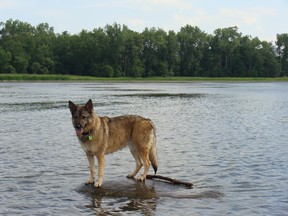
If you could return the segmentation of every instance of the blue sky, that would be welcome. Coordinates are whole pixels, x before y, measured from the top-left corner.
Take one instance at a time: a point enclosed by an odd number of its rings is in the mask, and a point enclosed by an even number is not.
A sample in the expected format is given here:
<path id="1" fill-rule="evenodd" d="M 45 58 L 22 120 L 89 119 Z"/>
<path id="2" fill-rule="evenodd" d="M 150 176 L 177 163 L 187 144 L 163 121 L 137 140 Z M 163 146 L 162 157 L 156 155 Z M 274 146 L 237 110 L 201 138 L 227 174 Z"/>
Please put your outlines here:
<path id="1" fill-rule="evenodd" d="M 107 24 L 113 24 L 114 22 L 127 25 L 130 29 L 141 33 L 145 27 L 152 27 L 161 28 L 166 31 L 171 30 L 178 32 L 180 28 L 188 24 L 194 26 L 198 26 L 201 30 L 212 34 L 215 29 L 233 26 L 238 26 L 240 32 L 244 35 L 258 36 L 261 40 L 272 41 L 276 41 L 276 33 L 288 33 L 288 0 L 0 0 L 0 21 L 4 22 L 9 19 L 18 19 L 34 25 L 45 22 L 54 28 L 55 33 L 61 33 L 67 31 L 72 34 L 78 34 L 83 28 L 90 31 L 97 27 L 103 27 Z"/>

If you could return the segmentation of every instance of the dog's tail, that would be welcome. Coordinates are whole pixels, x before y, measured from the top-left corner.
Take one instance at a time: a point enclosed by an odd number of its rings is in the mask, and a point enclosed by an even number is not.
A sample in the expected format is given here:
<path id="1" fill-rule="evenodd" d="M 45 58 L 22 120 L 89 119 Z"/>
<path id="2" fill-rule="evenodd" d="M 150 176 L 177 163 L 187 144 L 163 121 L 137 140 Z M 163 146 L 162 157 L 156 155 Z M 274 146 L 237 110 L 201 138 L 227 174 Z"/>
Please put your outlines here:
<path id="1" fill-rule="evenodd" d="M 156 175 L 158 168 L 157 150 L 156 149 L 156 136 L 155 131 L 154 129 L 153 137 L 153 141 L 152 146 L 149 153 L 149 158 L 155 173 L 155 175 Z"/>

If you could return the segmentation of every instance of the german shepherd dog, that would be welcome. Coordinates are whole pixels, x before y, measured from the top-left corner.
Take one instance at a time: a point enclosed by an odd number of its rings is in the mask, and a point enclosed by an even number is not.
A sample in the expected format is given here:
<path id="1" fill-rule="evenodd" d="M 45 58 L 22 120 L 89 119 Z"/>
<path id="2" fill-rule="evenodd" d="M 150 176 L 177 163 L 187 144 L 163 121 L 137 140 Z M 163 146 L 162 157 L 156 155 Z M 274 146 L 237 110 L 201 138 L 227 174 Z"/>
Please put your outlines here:
<path id="1" fill-rule="evenodd" d="M 156 132 L 155 127 L 152 121 L 137 115 L 127 115 L 110 118 L 97 116 L 93 109 L 93 104 L 91 99 L 84 105 L 75 105 L 73 102 L 69 101 L 69 106 L 72 117 L 72 122 L 76 132 L 77 137 L 81 145 L 87 156 L 90 170 L 90 176 L 86 182 L 88 184 L 92 184 L 93 182 L 95 187 L 101 187 L 103 182 L 104 170 L 104 155 L 107 154 L 112 153 L 123 148 L 128 145 L 136 163 L 136 167 L 134 171 L 129 174 L 126 178 L 134 178 L 144 164 L 144 173 L 136 179 L 140 181 L 145 181 L 151 163 L 156 175 L 158 164 L 156 150 Z M 94 181 L 95 175 L 94 155 L 96 156 L 98 163 L 98 180 Z"/>

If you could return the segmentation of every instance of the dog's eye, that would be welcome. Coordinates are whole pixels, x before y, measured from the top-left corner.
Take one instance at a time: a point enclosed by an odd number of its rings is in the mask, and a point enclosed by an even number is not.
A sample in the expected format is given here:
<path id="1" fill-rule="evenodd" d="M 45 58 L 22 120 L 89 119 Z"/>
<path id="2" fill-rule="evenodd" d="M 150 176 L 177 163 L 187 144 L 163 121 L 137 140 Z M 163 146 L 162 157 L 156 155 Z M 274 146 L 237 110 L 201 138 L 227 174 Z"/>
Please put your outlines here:
<path id="1" fill-rule="evenodd" d="M 84 119 L 88 118 L 86 116 L 82 116 L 82 119 L 86 120 Z"/>

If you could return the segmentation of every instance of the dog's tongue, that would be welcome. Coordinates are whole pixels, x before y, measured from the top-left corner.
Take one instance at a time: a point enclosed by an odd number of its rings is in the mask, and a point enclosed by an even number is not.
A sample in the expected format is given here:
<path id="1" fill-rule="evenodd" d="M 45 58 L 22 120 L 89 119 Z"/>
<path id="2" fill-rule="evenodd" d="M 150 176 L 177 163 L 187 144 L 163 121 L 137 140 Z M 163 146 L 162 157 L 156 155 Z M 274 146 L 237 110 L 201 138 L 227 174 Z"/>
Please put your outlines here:
<path id="1" fill-rule="evenodd" d="M 76 135 L 80 137 L 82 135 L 83 131 L 83 129 L 76 129 Z"/>

